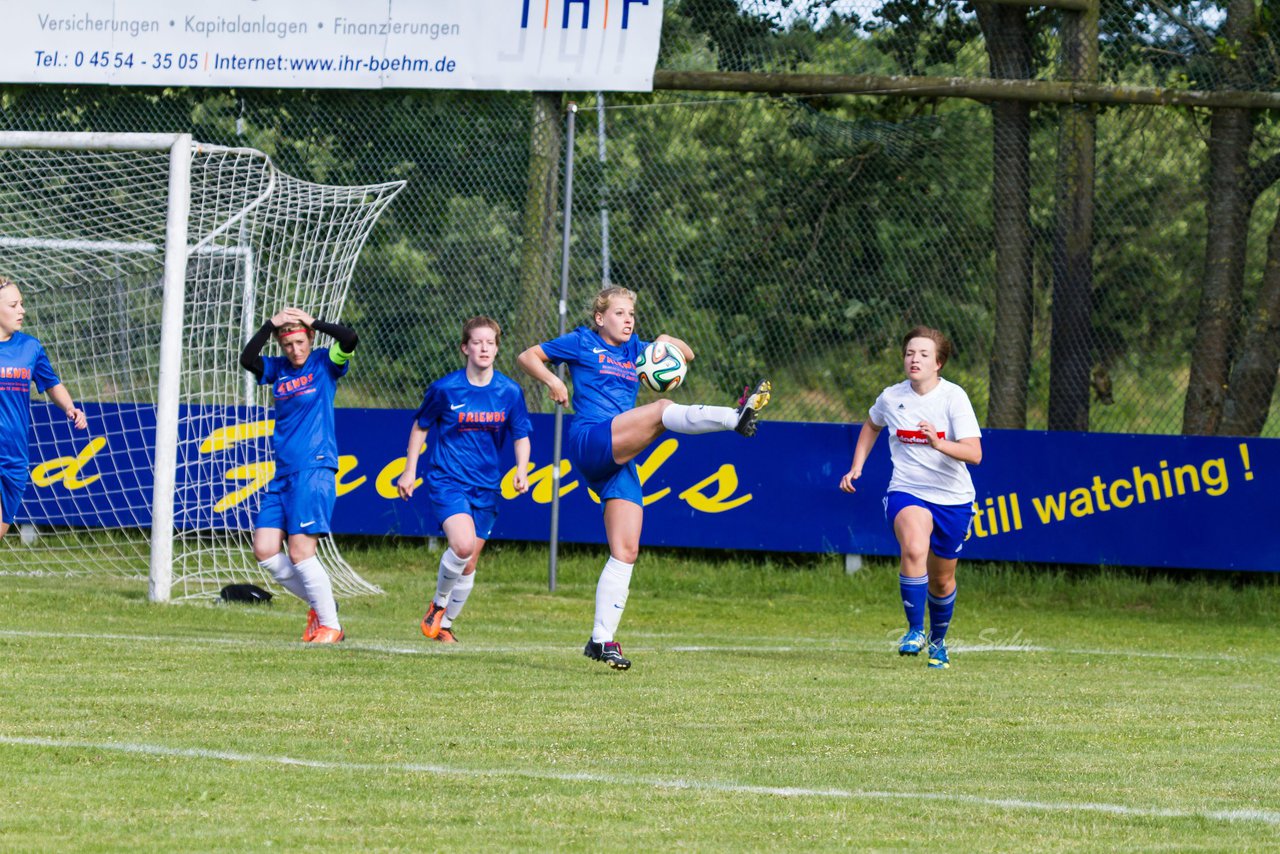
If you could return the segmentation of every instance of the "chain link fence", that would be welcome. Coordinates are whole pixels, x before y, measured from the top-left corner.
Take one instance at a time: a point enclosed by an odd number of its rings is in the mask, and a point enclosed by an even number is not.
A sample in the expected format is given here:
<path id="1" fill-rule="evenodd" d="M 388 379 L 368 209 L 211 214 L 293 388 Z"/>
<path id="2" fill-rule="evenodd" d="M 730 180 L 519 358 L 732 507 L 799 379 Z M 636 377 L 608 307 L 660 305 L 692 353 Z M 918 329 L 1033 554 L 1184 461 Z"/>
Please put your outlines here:
<path id="1" fill-rule="evenodd" d="M 409 186 L 382 218 L 360 259 L 343 319 L 362 334 L 359 363 L 339 392 L 341 406 L 414 407 L 425 384 L 461 364 L 457 341 L 464 318 L 485 312 L 506 328 L 499 368 L 515 375 L 518 350 L 556 334 L 563 220 L 565 103 L 576 102 L 569 310 L 572 322 L 583 322 L 590 297 L 605 280 L 637 290 L 640 335 L 673 334 L 688 340 L 699 356 L 680 399 L 712 403 L 730 401 L 746 382 L 768 374 L 778 390 L 770 419 L 859 421 L 880 389 L 900 379 L 899 339 L 908 327 L 923 322 L 948 332 L 957 350 L 944 375 L 966 387 L 986 423 L 997 329 L 995 199 L 1004 166 L 993 163 L 993 108 L 967 100 L 918 100 L 872 96 L 795 98 L 681 93 L 556 95 L 521 93 L 239 91 L 10 87 L 3 90 L 3 126 L 13 130 L 187 131 L 210 143 L 254 146 L 270 154 L 284 171 L 305 179 L 344 185 L 405 178 Z M 1089 331 L 1067 342 L 1089 366 L 1088 429 L 1113 432 L 1180 433 L 1206 253 L 1207 113 L 1178 108 L 1125 106 L 1097 110 Z M 899 36 L 886 11 L 919 17 L 906 3 L 761 3 L 752 19 L 736 3 L 669 2 L 662 67 L 803 68 L 843 52 L 853 69 L 984 75 L 986 59 L 973 42 L 923 69 L 879 44 Z M 1025 427 L 1048 427 L 1055 229 L 1059 206 L 1060 107 L 1039 104 L 1029 112 L 1030 313 Z M 1244 326 L 1258 299 L 1277 196 L 1273 187 L 1254 205 L 1237 323 Z M 938 13 L 918 25 L 934 38 L 950 31 L 972 38 L 976 24 L 960 5 L 920 3 Z M 1147 67 L 1151 80 L 1169 80 L 1191 66 L 1166 57 Z M 1280 152 L 1273 130 L 1259 122 L 1254 158 Z M 1107 44 L 1136 63 L 1151 33 L 1127 47 Z M 1261 435 L 1280 436 L 1274 399 Z M 529 390 L 532 410 L 550 410 L 539 386 Z M 844 41 L 823 33 L 836 24 L 860 36 Z M 1172 25 L 1148 14 L 1147 29 Z M 31 328 L 38 331 L 40 306 L 33 303 Z M 809 45 L 802 63 L 791 44 Z M 720 25 L 697 18 L 719 11 Z"/>
<path id="2" fill-rule="evenodd" d="M 977 2 L 954 0 L 670 0 L 659 67 L 664 69 L 933 76 L 976 78 L 991 76 L 984 39 L 1005 40 L 1007 32 L 984 33 Z M 1267 47 L 1242 77 L 1217 60 L 1236 53 L 1241 45 L 1223 31 L 1227 2 L 1166 2 L 1162 0 L 1100 0 L 1098 7 L 1098 82 L 1203 91 L 1230 87 L 1272 92 L 1280 57 L 1274 54 L 1266 28 L 1276 13 L 1270 3 L 1261 3 L 1264 26 L 1249 28 Z M 1030 51 L 1031 79 L 1061 79 L 1057 65 L 1061 33 L 1071 11 L 1016 2 L 1009 12 L 1024 18 Z M 984 12 L 995 13 L 997 4 L 987 3 Z"/>

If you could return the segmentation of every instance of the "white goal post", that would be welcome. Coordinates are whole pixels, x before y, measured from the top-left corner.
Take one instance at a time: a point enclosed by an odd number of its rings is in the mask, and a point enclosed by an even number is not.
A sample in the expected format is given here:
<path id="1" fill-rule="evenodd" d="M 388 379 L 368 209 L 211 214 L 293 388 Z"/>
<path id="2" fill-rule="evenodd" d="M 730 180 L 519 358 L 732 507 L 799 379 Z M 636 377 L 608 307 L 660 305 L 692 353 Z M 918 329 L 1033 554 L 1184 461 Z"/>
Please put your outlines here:
<path id="1" fill-rule="evenodd" d="M 28 314 L 24 329 L 41 340 L 64 384 L 91 419 L 88 433 L 73 431 L 55 408 L 33 401 L 32 480 L 14 530 L 0 544 L 0 574 L 107 574 L 148 578 L 151 601 L 208 596 L 230 581 L 273 582 L 252 557 L 249 526 L 260 495 L 252 489 L 270 470 L 268 393 L 247 382 L 238 362 L 239 349 L 267 315 L 292 304 L 325 318 L 340 319 L 356 260 L 375 222 L 405 182 L 349 187 L 316 185 L 284 174 L 259 150 L 198 144 L 185 134 L 136 134 L 0 132 L 0 273 L 21 285 Z M 327 538 L 321 552 L 340 596 L 381 592 L 353 571 Z"/>

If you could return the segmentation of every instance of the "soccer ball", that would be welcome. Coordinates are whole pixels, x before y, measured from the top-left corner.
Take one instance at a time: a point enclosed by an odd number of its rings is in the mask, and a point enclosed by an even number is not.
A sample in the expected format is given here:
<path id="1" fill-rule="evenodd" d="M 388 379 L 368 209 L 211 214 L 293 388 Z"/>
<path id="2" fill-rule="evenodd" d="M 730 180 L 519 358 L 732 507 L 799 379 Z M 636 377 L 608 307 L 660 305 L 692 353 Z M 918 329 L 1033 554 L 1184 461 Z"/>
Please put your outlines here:
<path id="1" fill-rule="evenodd" d="M 676 347 L 654 341 L 647 345 L 640 355 L 636 367 L 640 380 L 649 388 L 660 393 L 669 392 L 680 386 L 688 370 L 688 365 L 682 354 Z"/>

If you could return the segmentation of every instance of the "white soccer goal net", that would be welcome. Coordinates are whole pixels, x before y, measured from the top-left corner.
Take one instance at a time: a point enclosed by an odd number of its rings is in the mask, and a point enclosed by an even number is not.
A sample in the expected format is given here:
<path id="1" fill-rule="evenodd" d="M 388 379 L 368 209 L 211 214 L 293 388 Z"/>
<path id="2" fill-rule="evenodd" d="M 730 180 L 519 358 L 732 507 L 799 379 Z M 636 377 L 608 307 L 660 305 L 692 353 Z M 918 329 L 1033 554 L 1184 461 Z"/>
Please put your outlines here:
<path id="1" fill-rule="evenodd" d="M 27 310 L 24 330 L 41 340 L 64 384 L 89 415 L 89 432 L 74 431 L 57 407 L 33 400 L 32 480 L 15 526 L 0 544 L 0 574 L 100 574 L 148 578 L 153 601 L 208 596 L 232 581 L 273 583 L 253 559 L 249 528 L 261 494 L 246 488 L 270 469 L 268 389 L 258 389 L 237 361 L 245 340 L 275 311 L 292 304 L 328 319 L 340 319 L 357 258 L 376 220 L 404 182 L 348 187 L 316 185 L 284 175 L 261 151 L 203 145 L 181 135 L 0 133 L 0 273 L 21 285 Z M 339 596 L 381 592 L 353 571 L 328 538 L 321 550 Z"/>

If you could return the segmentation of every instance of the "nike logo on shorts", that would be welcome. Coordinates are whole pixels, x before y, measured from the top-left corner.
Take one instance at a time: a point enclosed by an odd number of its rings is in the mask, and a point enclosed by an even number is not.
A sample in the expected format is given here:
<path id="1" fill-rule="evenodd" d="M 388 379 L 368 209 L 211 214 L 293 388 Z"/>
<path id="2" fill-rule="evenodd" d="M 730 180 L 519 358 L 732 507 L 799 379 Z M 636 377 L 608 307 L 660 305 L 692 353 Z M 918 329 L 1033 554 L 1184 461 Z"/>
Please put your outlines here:
<path id="1" fill-rule="evenodd" d="M 304 528 L 312 525 L 315 524 L 314 520 L 305 523 L 301 523 L 299 527 Z"/>

